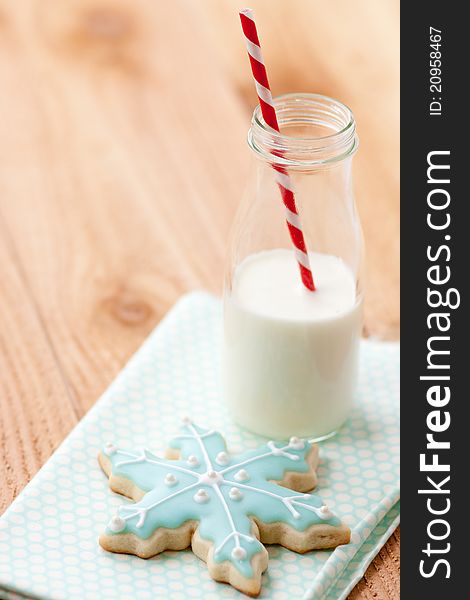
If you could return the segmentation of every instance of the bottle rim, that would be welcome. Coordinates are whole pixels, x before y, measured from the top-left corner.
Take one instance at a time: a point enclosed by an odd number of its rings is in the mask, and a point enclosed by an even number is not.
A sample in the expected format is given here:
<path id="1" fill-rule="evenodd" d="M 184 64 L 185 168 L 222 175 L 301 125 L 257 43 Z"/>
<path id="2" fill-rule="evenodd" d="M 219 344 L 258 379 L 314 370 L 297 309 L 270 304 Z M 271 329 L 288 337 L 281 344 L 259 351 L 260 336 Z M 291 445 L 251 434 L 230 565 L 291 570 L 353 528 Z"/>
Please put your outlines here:
<path id="1" fill-rule="evenodd" d="M 259 157 L 273 164 L 290 168 L 312 168 L 340 161 L 354 154 L 358 147 L 358 139 L 354 116 L 350 108 L 338 100 L 321 94 L 305 93 L 291 93 L 278 96 L 273 99 L 275 109 L 281 132 L 274 130 L 265 122 L 259 104 L 254 110 L 247 140 L 250 147 Z M 287 131 L 294 126 L 305 129 L 306 135 L 292 135 Z M 316 134 L 310 134 L 309 130 L 315 130 Z"/>

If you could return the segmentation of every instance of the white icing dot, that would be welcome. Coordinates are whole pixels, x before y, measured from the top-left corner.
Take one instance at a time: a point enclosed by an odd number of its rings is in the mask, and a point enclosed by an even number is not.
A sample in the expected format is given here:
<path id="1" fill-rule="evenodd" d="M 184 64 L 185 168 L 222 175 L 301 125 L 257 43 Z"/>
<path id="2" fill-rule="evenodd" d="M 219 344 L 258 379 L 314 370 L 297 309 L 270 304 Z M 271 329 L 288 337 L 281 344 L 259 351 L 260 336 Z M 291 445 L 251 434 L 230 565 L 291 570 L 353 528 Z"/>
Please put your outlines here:
<path id="1" fill-rule="evenodd" d="M 243 494 L 240 489 L 236 488 L 237 487 L 232 487 L 229 492 L 229 496 L 231 500 L 237 501 L 241 500 L 243 496 Z"/>
<path id="2" fill-rule="evenodd" d="M 200 465 L 198 458 L 194 455 L 190 455 L 187 460 L 188 465 L 193 466 L 191 467 L 196 467 Z"/>
<path id="3" fill-rule="evenodd" d="M 334 516 L 330 509 L 325 505 L 322 505 L 318 510 L 322 518 L 326 519 L 330 518 Z"/>
<path id="4" fill-rule="evenodd" d="M 229 461 L 229 457 L 227 453 L 222 451 L 218 453 L 215 460 L 218 465 L 223 466 L 227 465 Z"/>
<path id="5" fill-rule="evenodd" d="M 246 557 L 246 553 L 245 549 L 240 546 L 237 546 L 232 550 L 231 555 L 233 559 L 237 560 L 241 560 L 245 558 Z"/>
<path id="6" fill-rule="evenodd" d="M 114 444 L 110 443 L 107 443 L 104 448 L 104 453 L 108 456 L 110 456 L 116 453 L 117 452 L 117 448 Z"/>
<path id="7" fill-rule="evenodd" d="M 204 485 L 219 485 L 223 480 L 223 476 L 219 473 L 213 470 L 211 470 L 205 473 L 204 473 L 199 476 L 199 482 Z"/>
<path id="8" fill-rule="evenodd" d="M 125 521 L 120 517 L 117 514 L 116 516 L 112 517 L 108 524 L 108 528 L 112 531 L 116 533 L 118 533 L 124 530 L 126 525 Z"/>
<path id="9" fill-rule="evenodd" d="M 165 476 L 164 481 L 164 483 L 168 486 L 173 486 L 177 484 L 179 482 L 178 481 L 174 474 L 170 473 L 169 473 Z"/>
<path id="10" fill-rule="evenodd" d="M 249 479 L 249 475 L 247 471 L 244 469 L 240 469 L 234 476 L 235 480 L 241 482 L 246 481 Z"/>
<path id="11" fill-rule="evenodd" d="M 200 488 L 193 497 L 196 502 L 199 503 L 204 503 L 208 502 L 210 498 L 206 491 L 202 488 Z"/>
<path id="12" fill-rule="evenodd" d="M 289 443 L 289 447 L 296 450 L 300 450 L 304 449 L 305 445 L 305 441 L 297 437 L 294 436 L 290 438 Z"/>

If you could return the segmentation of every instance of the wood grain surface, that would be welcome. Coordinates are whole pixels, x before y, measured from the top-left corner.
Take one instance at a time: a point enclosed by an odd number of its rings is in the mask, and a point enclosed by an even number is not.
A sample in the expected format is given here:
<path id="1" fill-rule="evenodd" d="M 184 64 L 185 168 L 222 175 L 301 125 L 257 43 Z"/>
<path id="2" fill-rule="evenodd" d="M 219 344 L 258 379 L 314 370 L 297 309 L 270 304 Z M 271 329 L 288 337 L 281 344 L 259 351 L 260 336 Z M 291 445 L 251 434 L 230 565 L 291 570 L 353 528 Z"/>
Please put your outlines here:
<path id="1" fill-rule="evenodd" d="M 227 234 L 242 191 L 250 154 L 244 143 L 250 114 L 256 101 L 236 13 L 244 4 L 234 0 L 66 0 L 0 0 L 0 511 L 4 510 L 98 397 L 181 293 L 200 287 L 220 293 Z M 251 1 L 257 16 L 273 92 L 312 91 L 336 96 L 354 109 L 362 145 L 355 161 L 356 193 L 367 245 L 368 277 L 365 331 L 378 337 L 397 338 L 399 323 L 399 238 L 398 63 L 399 17 L 397 0 Z M 398 599 L 399 537 L 396 531 L 350 596 L 355 599 Z"/>

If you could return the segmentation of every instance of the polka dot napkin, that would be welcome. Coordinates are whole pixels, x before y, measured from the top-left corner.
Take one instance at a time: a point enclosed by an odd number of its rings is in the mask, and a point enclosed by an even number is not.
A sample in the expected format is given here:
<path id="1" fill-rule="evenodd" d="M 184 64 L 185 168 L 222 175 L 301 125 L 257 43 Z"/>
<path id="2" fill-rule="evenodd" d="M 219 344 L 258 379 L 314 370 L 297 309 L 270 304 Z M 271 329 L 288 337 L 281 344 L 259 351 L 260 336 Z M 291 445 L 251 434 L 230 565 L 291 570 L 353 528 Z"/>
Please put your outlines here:
<path id="1" fill-rule="evenodd" d="M 97 537 L 123 500 L 109 490 L 107 480 L 97 464 L 96 456 L 102 444 L 110 440 L 122 447 L 147 447 L 156 452 L 164 451 L 166 441 L 178 432 L 180 416 L 186 414 L 202 425 L 219 429 L 227 439 L 229 450 L 235 453 L 258 446 L 260 438 L 240 429 L 231 421 L 221 400 L 220 377 L 221 310 L 219 301 L 203 293 L 193 293 L 182 298 L 132 359 L 107 391 L 0 519 L 0 598 L 34 597 L 56 599 L 171 600 L 237 598 L 244 596 L 229 586 L 211 581 L 204 564 L 189 551 L 164 553 L 150 560 L 107 553 L 98 546 Z M 352 543 L 332 551 L 318 551 L 300 555 L 276 546 L 268 547 L 270 560 L 260 597 L 276 600 L 305 597 L 326 600 L 340 600 L 345 598 L 398 523 L 399 515 L 399 418 L 398 414 L 399 346 L 368 341 L 362 344 L 360 383 L 356 407 L 348 423 L 337 437 L 321 444 L 318 493 L 352 529 Z"/>

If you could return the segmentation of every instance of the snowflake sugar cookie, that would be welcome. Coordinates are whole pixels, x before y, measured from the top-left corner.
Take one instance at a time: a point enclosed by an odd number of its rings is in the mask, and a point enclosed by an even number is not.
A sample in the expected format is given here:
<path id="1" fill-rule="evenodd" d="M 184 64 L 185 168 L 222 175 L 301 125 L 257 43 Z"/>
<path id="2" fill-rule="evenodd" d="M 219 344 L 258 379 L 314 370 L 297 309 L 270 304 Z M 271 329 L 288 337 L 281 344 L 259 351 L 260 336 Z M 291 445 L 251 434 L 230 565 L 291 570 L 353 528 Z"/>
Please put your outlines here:
<path id="1" fill-rule="evenodd" d="M 127 451 L 108 443 L 101 451 L 98 460 L 109 478 L 112 490 L 134 499 L 136 504 L 121 505 L 99 542 L 107 551 L 131 553 L 146 559 L 167 549 L 178 550 L 191 546 L 194 553 L 207 563 L 210 575 L 216 580 L 227 582 L 249 595 L 257 595 L 260 590 L 262 574 L 268 566 L 268 554 L 262 543 L 277 543 L 297 552 L 305 552 L 312 549 L 331 548 L 349 542 L 350 532 L 316 495 L 304 493 L 316 485 L 315 469 L 318 459 L 318 447 L 296 437 L 285 443 L 269 442 L 265 445 L 235 457 L 228 454 L 223 437 L 217 431 L 201 429 L 186 418 L 183 424 L 183 433 L 172 441 L 166 459 L 159 458 L 147 450 Z"/>

